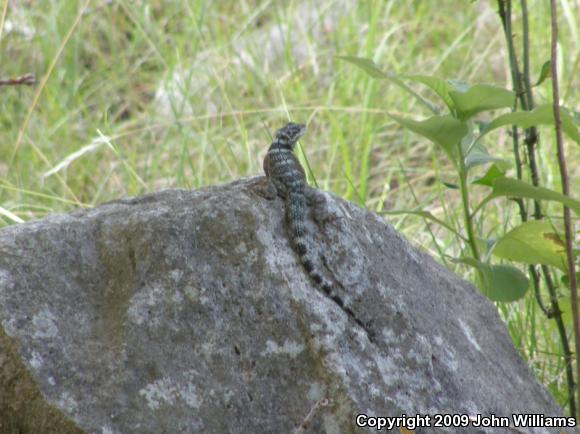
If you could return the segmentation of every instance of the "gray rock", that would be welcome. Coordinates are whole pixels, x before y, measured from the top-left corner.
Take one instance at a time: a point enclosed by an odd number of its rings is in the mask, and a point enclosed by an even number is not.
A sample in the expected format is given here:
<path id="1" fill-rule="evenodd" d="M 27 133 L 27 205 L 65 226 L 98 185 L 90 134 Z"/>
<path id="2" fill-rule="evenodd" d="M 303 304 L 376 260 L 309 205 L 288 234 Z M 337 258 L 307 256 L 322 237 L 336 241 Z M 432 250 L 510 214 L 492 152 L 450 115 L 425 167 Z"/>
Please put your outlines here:
<path id="1" fill-rule="evenodd" d="M 562 412 L 519 357 L 494 306 L 473 287 L 415 249 L 378 216 L 326 193 L 327 220 L 307 224 L 324 272 L 337 283 L 347 304 L 375 335 L 374 341 L 331 300 L 312 286 L 291 249 L 285 231 L 282 200 L 268 201 L 252 192 L 260 177 L 196 191 L 169 190 L 7 228 L 0 231 L 0 318 L 5 334 L 0 337 L 0 420 L 2 432 L 179 433 L 344 433 L 364 431 L 355 426 L 356 415 L 388 416 L 443 413 L 506 416 L 535 413 L 561 417 Z M 448 432 L 479 432 L 474 427 Z M 525 432 L 552 432 L 544 429 L 521 429 Z M 416 432 L 442 432 L 434 427 Z"/>

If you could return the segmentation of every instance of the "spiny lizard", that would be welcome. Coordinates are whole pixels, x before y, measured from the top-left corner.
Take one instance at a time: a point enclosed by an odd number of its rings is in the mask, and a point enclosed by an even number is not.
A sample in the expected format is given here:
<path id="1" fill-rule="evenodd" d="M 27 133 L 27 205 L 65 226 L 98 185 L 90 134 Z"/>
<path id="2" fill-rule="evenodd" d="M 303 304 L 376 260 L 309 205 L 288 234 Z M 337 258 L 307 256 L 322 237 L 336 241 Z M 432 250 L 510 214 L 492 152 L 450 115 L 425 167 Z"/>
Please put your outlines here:
<path id="1" fill-rule="evenodd" d="M 285 199 L 286 220 L 292 246 L 311 280 L 355 322 L 365 330 L 372 342 L 372 333 L 369 329 L 354 313 L 344 302 L 335 291 L 332 284 L 316 269 L 308 246 L 305 225 L 306 216 L 309 209 L 308 204 L 319 202 L 316 198 L 314 189 L 308 186 L 304 170 L 293 151 L 297 141 L 306 133 L 306 125 L 290 122 L 276 132 L 275 137 L 264 159 L 263 166 L 267 181 L 265 196 L 271 198 L 275 198 L 277 194 Z"/>

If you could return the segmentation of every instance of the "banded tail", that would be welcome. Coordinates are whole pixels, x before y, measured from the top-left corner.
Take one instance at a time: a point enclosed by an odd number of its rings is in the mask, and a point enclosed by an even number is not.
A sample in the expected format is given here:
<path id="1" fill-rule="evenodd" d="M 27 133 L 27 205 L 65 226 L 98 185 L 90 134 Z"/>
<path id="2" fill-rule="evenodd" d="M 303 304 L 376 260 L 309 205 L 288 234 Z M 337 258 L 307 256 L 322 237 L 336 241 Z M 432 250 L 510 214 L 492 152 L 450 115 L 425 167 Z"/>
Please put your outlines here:
<path id="1" fill-rule="evenodd" d="M 352 310 L 344 304 L 344 302 L 336 292 L 334 286 L 326 279 L 316 269 L 309 250 L 305 230 L 305 215 L 299 211 L 306 209 L 306 199 L 304 193 L 296 193 L 289 190 L 286 201 L 286 208 L 288 225 L 290 229 L 290 234 L 292 242 L 292 246 L 298 256 L 305 270 L 315 285 L 319 288 L 345 312 L 352 319 L 367 332 L 369 339 L 373 340 L 372 335 L 365 324 L 360 320 L 356 316 Z"/>

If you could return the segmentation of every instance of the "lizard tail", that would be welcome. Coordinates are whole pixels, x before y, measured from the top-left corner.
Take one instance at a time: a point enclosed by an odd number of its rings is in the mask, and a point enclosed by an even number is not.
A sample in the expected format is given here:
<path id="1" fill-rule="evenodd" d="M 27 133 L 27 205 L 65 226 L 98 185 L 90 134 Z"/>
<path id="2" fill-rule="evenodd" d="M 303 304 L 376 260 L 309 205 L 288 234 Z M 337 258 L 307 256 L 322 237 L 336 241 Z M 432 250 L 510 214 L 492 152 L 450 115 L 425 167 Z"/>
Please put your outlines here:
<path id="1" fill-rule="evenodd" d="M 305 230 L 305 226 L 306 200 L 304 195 L 300 192 L 289 192 L 286 205 L 288 226 L 290 230 L 290 236 L 292 243 L 294 249 L 298 255 L 302 264 L 313 282 L 322 288 L 327 295 L 331 295 L 334 291 L 330 283 L 315 269 L 314 264 L 309 253 Z"/>
<path id="2" fill-rule="evenodd" d="M 314 283 L 320 287 L 327 295 L 334 299 L 337 296 L 334 294 L 334 290 L 331 284 L 314 268 L 314 264 L 307 250 L 306 243 L 304 238 L 300 238 L 294 241 L 295 248 L 299 256 L 303 266 Z"/>
<path id="3" fill-rule="evenodd" d="M 367 326 L 357 318 L 351 308 L 345 305 L 343 300 L 335 291 L 335 289 L 331 283 L 322 276 L 319 272 L 315 270 L 314 265 L 311 259 L 307 248 L 306 241 L 304 237 L 295 238 L 293 242 L 295 249 L 299 256 L 304 268 L 313 282 L 332 300 L 360 326 L 364 329 L 368 331 Z"/>
<path id="4" fill-rule="evenodd" d="M 330 298 L 358 323 L 362 324 L 355 316 L 352 310 L 344 304 L 344 302 L 336 292 L 332 284 L 326 279 L 315 269 L 313 261 L 311 259 L 307 246 L 305 237 L 298 237 L 293 240 L 294 249 L 298 254 L 304 268 L 307 272 L 311 280 Z"/>
<path id="5" fill-rule="evenodd" d="M 372 334 L 364 323 L 358 319 L 350 307 L 346 306 L 343 300 L 335 291 L 334 286 L 316 270 L 309 251 L 304 227 L 306 205 L 305 198 L 303 194 L 290 193 L 287 198 L 287 217 L 293 248 L 298 256 L 304 268 L 312 281 L 352 319 L 368 333 L 370 340 L 373 340 Z"/>

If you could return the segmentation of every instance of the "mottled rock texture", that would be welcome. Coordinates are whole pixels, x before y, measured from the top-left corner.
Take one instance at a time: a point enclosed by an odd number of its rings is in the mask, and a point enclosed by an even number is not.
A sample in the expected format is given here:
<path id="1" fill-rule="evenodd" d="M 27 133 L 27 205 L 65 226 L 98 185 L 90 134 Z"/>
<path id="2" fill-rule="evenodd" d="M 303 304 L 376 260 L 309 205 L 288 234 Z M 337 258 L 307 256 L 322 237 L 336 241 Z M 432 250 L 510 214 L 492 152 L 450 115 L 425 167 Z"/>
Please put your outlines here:
<path id="1" fill-rule="evenodd" d="M 452 413 L 510 415 L 514 413 L 562 414 L 560 410 L 519 357 L 493 305 L 471 286 L 413 247 L 379 217 L 326 193 L 328 219 L 307 225 L 320 267 L 336 282 L 347 305 L 374 332 L 375 342 L 332 301 L 313 287 L 290 246 L 285 227 L 282 199 L 268 201 L 252 191 L 260 177 L 196 191 L 168 190 L 0 230 L 0 320 L 4 331 L 0 338 L 0 432 L 173 433 L 339 433 L 364 432 L 353 423 L 357 414 L 392 416 L 401 414 Z M 307 426 L 298 428 L 306 418 Z"/>

